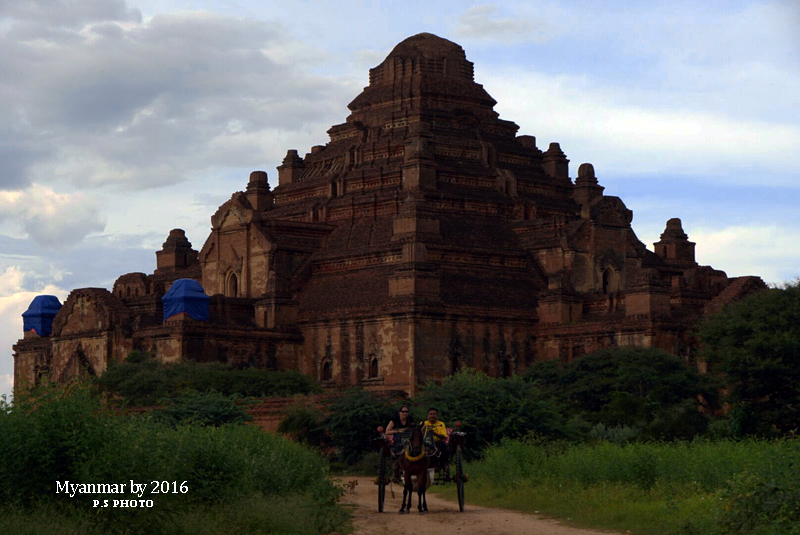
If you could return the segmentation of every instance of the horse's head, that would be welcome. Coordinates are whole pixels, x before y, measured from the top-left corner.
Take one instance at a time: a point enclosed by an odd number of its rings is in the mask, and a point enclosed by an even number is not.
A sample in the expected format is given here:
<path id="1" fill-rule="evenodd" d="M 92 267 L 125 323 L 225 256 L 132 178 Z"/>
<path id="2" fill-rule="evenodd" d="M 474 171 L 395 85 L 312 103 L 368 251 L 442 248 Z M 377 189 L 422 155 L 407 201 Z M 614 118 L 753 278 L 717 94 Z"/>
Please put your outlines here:
<path id="1" fill-rule="evenodd" d="M 423 446 L 423 435 L 420 429 L 415 427 L 411 431 L 410 437 L 407 442 L 410 455 L 414 457 L 421 455 Z"/>

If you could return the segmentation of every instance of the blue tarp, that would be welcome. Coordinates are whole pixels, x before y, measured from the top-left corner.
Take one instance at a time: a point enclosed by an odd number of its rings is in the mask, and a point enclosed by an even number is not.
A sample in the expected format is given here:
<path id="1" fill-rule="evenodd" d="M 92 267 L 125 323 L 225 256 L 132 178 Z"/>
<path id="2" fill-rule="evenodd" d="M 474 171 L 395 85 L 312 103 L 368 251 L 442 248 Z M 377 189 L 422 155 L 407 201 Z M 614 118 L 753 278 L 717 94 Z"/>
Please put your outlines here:
<path id="1" fill-rule="evenodd" d="M 163 307 L 163 319 L 165 323 L 168 318 L 177 314 L 185 312 L 193 319 L 205 321 L 209 320 L 209 309 L 210 297 L 206 295 L 202 286 L 196 280 L 190 279 L 179 279 L 172 284 L 168 292 L 162 297 Z"/>
<path id="2" fill-rule="evenodd" d="M 40 336 L 49 336 L 51 333 L 53 320 L 56 315 L 62 306 L 58 298 L 52 295 L 39 295 L 34 298 L 26 311 L 22 314 L 24 332 L 33 331 Z"/>

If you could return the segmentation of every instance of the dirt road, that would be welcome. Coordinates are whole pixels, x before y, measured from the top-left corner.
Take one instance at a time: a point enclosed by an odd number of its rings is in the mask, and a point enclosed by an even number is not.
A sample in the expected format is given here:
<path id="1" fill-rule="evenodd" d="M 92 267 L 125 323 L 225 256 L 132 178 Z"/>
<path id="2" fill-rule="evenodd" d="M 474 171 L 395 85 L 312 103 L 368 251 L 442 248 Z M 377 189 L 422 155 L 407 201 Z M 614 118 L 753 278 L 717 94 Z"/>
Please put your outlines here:
<path id="1" fill-rule="evenodd" d="M 555 521 L 517 512 L 475 506 L 469 504 L 469 495 L 467 491 L 467 503 L 465 512 L 459 512 L 457 503 L 445 499 L 435 494 L 427 494 L 429 512 L 421 515 L 416 510 L 417 497 L 413 497 L 413 513 L 404 515 L 398 514 L 402 497 L 402 488 L 394 485 L 395 499 L 388 490 L 384 513 L 377 513 L 377 488 L 372 478 L 358 477 L 359 484 L 355 489 L 355 494 L 346 493 L 342 501 L 346 503 L 354 504 L 355 535 L 400 535 L 426 533 L 445 533 L 452 535 L 611 535 L 607 532 L 580 529 L 564 526 Z"/>

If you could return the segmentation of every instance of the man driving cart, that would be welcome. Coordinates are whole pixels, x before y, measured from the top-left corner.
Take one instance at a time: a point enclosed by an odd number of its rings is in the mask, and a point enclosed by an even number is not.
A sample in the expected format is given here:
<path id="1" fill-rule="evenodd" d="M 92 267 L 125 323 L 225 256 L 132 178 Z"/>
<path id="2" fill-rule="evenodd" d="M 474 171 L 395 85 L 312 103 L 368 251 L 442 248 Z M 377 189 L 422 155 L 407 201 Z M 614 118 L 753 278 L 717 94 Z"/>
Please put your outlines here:
<path id="1" fill-rule="evenodd" d="M 438 419 L 438 409 L 431 407 L 428 411 L 426 420 L 421 425 L 423 432 L 429 442 L 429 447 L 436 450 L 434 456 L 439 455 L 439 465 L 444 471 L 445 481 L 450 481 L 449 464 L 449 454 L 448 447 L 446 442 L 448 438 L 446 427 L 443 421 Z"/>

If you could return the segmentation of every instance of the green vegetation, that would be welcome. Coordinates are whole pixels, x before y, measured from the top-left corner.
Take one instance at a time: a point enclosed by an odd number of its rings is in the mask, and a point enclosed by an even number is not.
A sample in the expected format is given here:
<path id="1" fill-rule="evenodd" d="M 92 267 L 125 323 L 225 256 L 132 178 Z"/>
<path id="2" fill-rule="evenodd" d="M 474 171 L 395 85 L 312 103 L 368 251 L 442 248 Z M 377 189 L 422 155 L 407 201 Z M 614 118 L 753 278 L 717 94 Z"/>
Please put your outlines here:
<path id="1" fill-rule="evenodd" d="M 74 384 L 66 388 L 44 387 L 28 396 L 17 395 L 13 407 L 3 404 L 0 411 L 0 435 L 4 440 L 4 461 L 0 466 L 0 533 L 203 533 L 224 532 L 257 533 L 324 533 L 347 530 L 347 514 L 336 503 L 340 492 L 329 479 L 326 461 L 314 452 L 292 442 L 250 426 L 227 424 L 218 426 L 176 425 L 177 419 L 164 426 L 160 416 L 132 418 L 115 414 L 104 406 L 90 385 Z M 154 508 L 93 508 L 93 498 L 137 499 L 133 494 L 96 495 L 56 493 L 56 482 L 89 483 L 127 483 L 131 481 L 148 484 L 148 493 L 141 498 L 154 500 Z M 189 491 L 151 494 L 152 481 L 185 482 Z"/>
<path id="2" fill-rule="evenodd" d="M 703 376 L 685 364 L 680 358 L 658 349 L 620 348 L 603 350 L 587 355 L 568 364 L 552 361 L 535 363 L 524 377 L 539 388 L 542 395 L 557 402 L 566 409 L 566 414 L 594 426 L 596 438 L 612 438 L 615 434 L 621 441 L 636 438 L 663 439 L 688 439 L 706 432 L 709 418 L 698 411 L 698 399 L 704 400 L 706 409 L 716 409 L 718 384 L 710 376 Z M 620 428 L 628 428 L 628 433 L 618 433 Z"/>
<path id="3" fill-rule="evenodd" d="M 726 308 L 720 313 L 710 317 L 700 327 L 699 334 L 703 344 L 702 356 L 709 361 L 713 372 L 721 372 L 726 379 L 731 405 L 731 431 L 738 436 L 753 435 L 768 436 L 800 429 L 800 282 L 795 282 L 782 289 L 773 289 L 758 293 Z"/>
<path id="4" fill-rule="evenodd" d="M 218 363 L 198 363 L 190 361 L 167 364 L 160 363 L 148 355 L 134 351 L 124 362 L 111 364 L 106 372 L 96 380 L 102 389 L 120 398 L 123 403 L 134 406 L 153 405 L 163 398 L 174 398 L 187 389 L 205 392 L 215 391 L 228 396 L 236 395 L 244 397 L 276 397 L 315 393 L 322 391 L 308 376 L 296 371 L 275 371 L 250 368 L 238 369 Z"/>
<path id="5" fill-rule="evenodd" d="M 214 391 L 205 393 L 192 390 L 183 392 L 174 398 L 168 398 L 160 400 L 165 406 L 149 413 L 156 421 L 174 427 L 185 424 L 191 424 L 216 427 L 226 424 L 244 423 L 253 420 L 241 404 L 237 403 L 237 396 L 226 396 Z"/>
<path id="6" fill-rule="evenodd" d="M 518 377 L 507 379 L 497 379 L 471 369 L 464 369 L 445 379 L 438 385 L 431 382 L 414 401 L 413 411 L 418 421 L 425 420 L 429 407 L 436 407 L 447 426 L 453 426 L 456 421 L 460 421 L 467 436 L 469 449 L 477 453 L 487 446 L 498 442 L 503 438 L 518 438 L 530 432 L 554 438 L 577 438 L 585 428 L 581 423 L 570 419 L 561 406 L 537 386 Z"/>
<path id="7" fill-rule="evenodd" d="M 545 442 L 529 437 L 488 448 L 483 459 L 466 466 L 470 477 L 468 496 L 471 503 L 512 508 L 570 519 L 578 524 L 641 534 L 780 534 L 800 533 L 800 475 L 793 467 L 800 463 L 800 443 L 792 440 L 774 441 L 706 441 L 663 443 L 573 445 L 563 442 Z M 454 494 L 454 489 L 444 489 L 446 493 Z"/>

